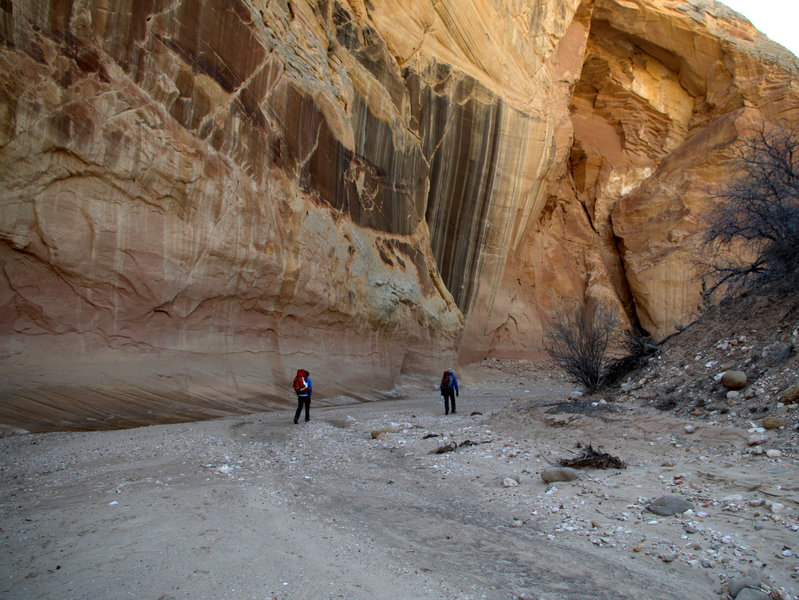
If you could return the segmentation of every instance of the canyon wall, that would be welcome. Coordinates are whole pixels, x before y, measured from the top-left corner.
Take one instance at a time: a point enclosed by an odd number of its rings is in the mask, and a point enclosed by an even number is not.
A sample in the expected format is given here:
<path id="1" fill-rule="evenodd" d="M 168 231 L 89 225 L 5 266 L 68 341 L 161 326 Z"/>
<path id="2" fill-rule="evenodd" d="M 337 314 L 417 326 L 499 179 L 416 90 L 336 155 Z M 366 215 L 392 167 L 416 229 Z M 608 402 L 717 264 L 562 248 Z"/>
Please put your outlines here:
<path id="1" fill-rule="evenodd" d="M 429 373 L 486 356 L 533 356 L 541 349 L 542 321 L 563 299 L 602 298 L 661 338 L 692 318 L 700 289 L 691 267 L 709 186 L 729 176 L 725 161 L 735 140 L 760 119 L 799 122 L 795 58 L 727 9 L 712 2 L 655 0 L 301 0 L 29 0 L 0 2 L 0 324 L 0 423 L 27 428 L 122 426 L 288 406 L 293 370 L 308 367 L 320 401 L 345 402 L 391 388 L 402 374 Z"/>

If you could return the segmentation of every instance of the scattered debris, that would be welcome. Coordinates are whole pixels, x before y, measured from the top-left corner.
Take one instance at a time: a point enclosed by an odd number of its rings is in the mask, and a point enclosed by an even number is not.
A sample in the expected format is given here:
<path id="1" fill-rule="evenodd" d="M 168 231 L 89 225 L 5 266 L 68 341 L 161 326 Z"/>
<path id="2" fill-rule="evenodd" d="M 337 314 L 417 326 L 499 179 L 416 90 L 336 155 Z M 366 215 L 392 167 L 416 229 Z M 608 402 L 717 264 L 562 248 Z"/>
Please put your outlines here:
<path id="1" fill-rule="evenodd" d="M 490 443 L 494 440 L 473 441 L 468 439 L 459 444 L 454 441 L 449 442 L 431 451 L 430 454 L 441 454 L 449 452 L 454 452 L 457 448 L 462 447 L 474 446 L 482 444 Z"/>
<path id="2" fill-rule="evenodd" d="M 590 444 L 583 447 L 582 455 L 572 459 L 560 459 L 559 464 L 564 467 L 609 469 L 609 468 L 620 469 L 626 468 L 626 464 L 622 460 L 607 453 L 603 453 L 594 449 Z"/>
<path id="3" fill-rule="evenodd" d="M 459 444 L 458 447 L 463 447 L 474 446 L 482 444 L 491 443 L 493 440 L 474 441 L 470 440 L 467 439 Z"/>

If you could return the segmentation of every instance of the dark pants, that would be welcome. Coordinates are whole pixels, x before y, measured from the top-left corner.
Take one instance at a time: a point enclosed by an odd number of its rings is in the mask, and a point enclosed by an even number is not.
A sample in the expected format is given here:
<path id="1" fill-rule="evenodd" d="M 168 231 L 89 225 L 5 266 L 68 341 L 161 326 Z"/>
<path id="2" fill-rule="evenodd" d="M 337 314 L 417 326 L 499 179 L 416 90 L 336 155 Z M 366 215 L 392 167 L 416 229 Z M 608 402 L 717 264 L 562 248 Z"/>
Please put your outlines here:
<path id="1" fill-rule="evenodd" d="M 444 391 L 443 393 L 445 410 L 445 414 L 449 414 L 450 408 L 450 403 L 451 401 L 452 413 L 456 412 L 456 408 L 455 393 L 453 389 L 449 391 Z"/>
<path id="2" fill-rule="evenodd" d="M 305 422 L 310 420 L 309 414 L 310 404 L 310 395 L 297 395 L 298 402 L 298 406 L 294 417 L 294 421 L 297 422 L 301 414 L 304 405 L 305 411 Z"/>

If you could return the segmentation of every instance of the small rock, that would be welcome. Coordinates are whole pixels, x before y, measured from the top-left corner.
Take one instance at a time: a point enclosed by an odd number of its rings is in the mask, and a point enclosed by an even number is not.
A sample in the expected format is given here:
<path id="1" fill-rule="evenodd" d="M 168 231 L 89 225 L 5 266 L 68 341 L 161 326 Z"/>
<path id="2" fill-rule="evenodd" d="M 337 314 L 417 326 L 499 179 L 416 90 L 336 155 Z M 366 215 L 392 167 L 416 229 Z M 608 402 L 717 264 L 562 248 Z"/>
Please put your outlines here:
<path id="1" fill-rule="evenodd" d="M 583 397 L 583 392 L 575 390 L 576 391 L 572 391 L 568 396 L 568 400 L 576 400 Z"/>
<path id="2" fill-rule="evenodd" d="M 380 429 L 371 431 L 371 437 L 374 439 L 378 439 L 382 440 L 387 438 L 387 433 L 397 433 L 398 429 L 393 427 Z"/>
<path id="3" fill-rule="evenodd" d="M 769 474 L 775 474 L 779 475 L 784 474 L 789 472 L 789 470 L 783 467 L 776 467 L 768 469 L 765 472 Z"/>
<path id="4" fill-rule="evenodd" d="M 750 446 L 754 446 L 762 444 L 768 441 L 768 436 L 764 434 L 752 434 L 747 439 L 747 444 Z"/>
<path id="5" fill-rule="evenodd" d="M 795 383 L 784 390 L 780 393 L 779 401 L 785 404 L 790 404 L 799 403 L 799 383 Z"/>
<path id="6" fill-rule="evenodd" d="M 508 477 L 503 479 L 503 486 L 507 488 L 510 487 L 514 487 L 519 485 L 519 482 L 512 478 Z"/>
<path id="7" fill-rule="evenodd" d="M 784 512 L 785 510 L 785 505 L 781 503 L 775 502 L 774 502 L 770 505 L 770 509 L 773 515 L 774 514 L 779 514 Z"/>
<path id="8" fill-rule="evenodd" d="M 692 424 L 688 424 L 684 426 L 684 431 L 689 434 L 692 433 L 694 433 L 696 430 L 695 426 L 691 425 Z"/>
<path id="9" fill-rule="evenodd" d="M 743 496 L 739 494 L 735 494 L 724 497 L 721 502 L 742 502 L 743 500 Z"/>
<path id="10" fill-rule="evenodd" d="M 764 418 L 762 424 L 765 429 L 778 429 L 786 424 L 786 419 L 782 417 L 776 417 L 770 416 Z"/>
<path id="11" fill-rule="evenodd" d="M 724 386 L 729 389 L 736 389 L 745 387 L 747 383 L 747 376 L 743 371 L 733 370 L 728 370 L 721 376 L 721 381 Z"/>
<path id="12" fill-rule="evenodd" d="M 561 481 L 572 481 L 579 478 L 582 474 L 579 470 L 569 467 L 550 467 L 542 470 L 540 474 L 543 481 L 547 483 Z"/>
<path id="13" fill-rule="evenodd" d="M 765 452 L 766 456 L 770 458 L 778 458 L 782 456 L 782 452 L 780 450 L 776 449 L 766 449 Z"/>
<path id="14" fill-rule="evenodd" d="M 669 563 L 674 561 L 676 557 L 677 556 L 673 553 L 666 553 L 659 556 L 662 561 L 666 563 Z"/>
<path id="15" fill-rule="evenodd" d="M 688 510 L 693 510 L 693 505 L 689 502 L 680 496 L 672 495 L 667 495 L 656 499 L 646 507 L 649 511 L 662 516 L 671 516 L 677 514 L 683 513 Z"/>
<path id="16" fill-rule="evenodd" d="M 726 396 L 727 400 L 735 401 L 740 399 L 741 395 L 738 391 L 735 390 L 731 390 L 727 392 Z"/>

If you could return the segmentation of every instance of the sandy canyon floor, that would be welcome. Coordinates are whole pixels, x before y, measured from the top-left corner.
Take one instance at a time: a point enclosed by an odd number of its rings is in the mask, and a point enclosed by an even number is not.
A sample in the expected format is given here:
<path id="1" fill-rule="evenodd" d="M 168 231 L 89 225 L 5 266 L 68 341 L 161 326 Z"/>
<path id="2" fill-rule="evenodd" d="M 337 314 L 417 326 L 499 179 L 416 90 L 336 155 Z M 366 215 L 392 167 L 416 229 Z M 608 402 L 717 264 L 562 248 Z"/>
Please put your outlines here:
<path id="1" fill-rule="evenodd" d="M 462 390 L 456 415 L 445 416 L 432 382 L 405 382 L 393 400 L 312 409 L 311 423 L 292 424 L 293 409 L 193 423 L 104 432 L 33 434 L 0 438 L 0 599 L 334 599 L 690 599 L 727 598 L 727 582 L 746 573 L 758 576 L 771 598 L 796 598 L 799 593 L 799 483 L 796 455 L 788 448 L 778 458 L 749 453 L 745 427 L 694 421 L 636 403 L 565 400 L 573 387 L 543 365 L 512 368 L 476 367 L 459 372 Z M 627 462 L 624 470 L 586 470 L 578 481 L 545 484 L 539 471 L 579 452 L 576 445 L 588 443 Z M 651 500 L 673 493 L 694 504 L 693 513 L 663 518 L 645 510 Z M 440 454 L 435 450 L 454 441 L 458 449 Z"/>

